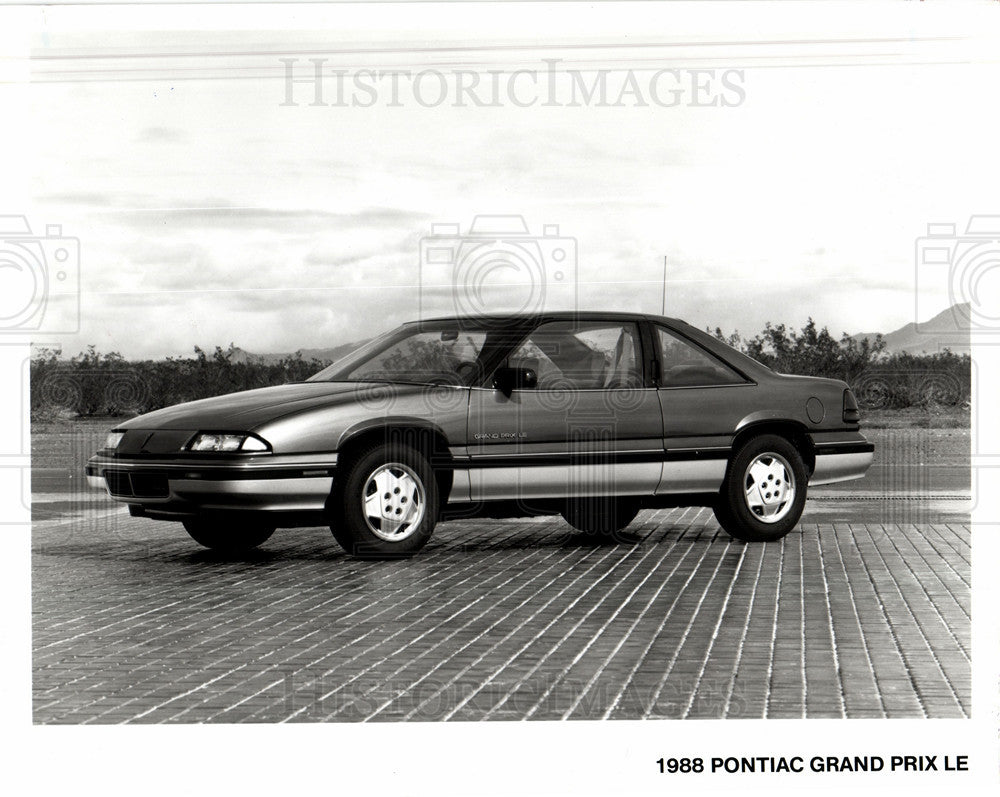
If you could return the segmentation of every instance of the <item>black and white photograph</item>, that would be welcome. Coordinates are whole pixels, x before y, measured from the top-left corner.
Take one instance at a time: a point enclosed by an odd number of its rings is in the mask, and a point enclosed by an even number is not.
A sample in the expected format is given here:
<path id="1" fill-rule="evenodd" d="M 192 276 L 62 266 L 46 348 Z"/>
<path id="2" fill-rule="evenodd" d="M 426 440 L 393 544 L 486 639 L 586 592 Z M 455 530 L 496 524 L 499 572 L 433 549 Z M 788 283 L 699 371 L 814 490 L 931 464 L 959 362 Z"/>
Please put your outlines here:
<path id="1" fill-rule="evenodd" d="M 869 793 L 996 789 L 1000 782 L 1000 648 L 994 568 L 999 549 L 1000 204 L 995 102 L 1000 69 L 1000 2 L 517 1 L 13 4 L 0 6 L 5 126 L 0 237 L 0 354 L 5 372 L 0 497 L 11 546 L 6 561 L 4 719 L 15 780 L 38 792 L 193 794 L 315 789 L 404 794 L 613 794 L 828 790 Z"/>

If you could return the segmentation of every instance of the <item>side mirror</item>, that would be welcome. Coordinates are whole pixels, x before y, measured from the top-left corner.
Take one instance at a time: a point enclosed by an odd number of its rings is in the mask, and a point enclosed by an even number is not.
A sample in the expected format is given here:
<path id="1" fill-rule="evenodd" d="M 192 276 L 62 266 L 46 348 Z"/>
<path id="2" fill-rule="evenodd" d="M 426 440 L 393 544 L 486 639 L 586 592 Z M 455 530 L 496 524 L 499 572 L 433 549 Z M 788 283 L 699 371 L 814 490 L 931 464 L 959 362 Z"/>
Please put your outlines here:
<path id="1" fill-rule="evenodd" d="M 493 387 L 509 397 L 513 390 L 528 389 L 534 389 L 537 385 L 537 374 L 533 369 L 516 367 L 500 367 L 494 372 Z"/>

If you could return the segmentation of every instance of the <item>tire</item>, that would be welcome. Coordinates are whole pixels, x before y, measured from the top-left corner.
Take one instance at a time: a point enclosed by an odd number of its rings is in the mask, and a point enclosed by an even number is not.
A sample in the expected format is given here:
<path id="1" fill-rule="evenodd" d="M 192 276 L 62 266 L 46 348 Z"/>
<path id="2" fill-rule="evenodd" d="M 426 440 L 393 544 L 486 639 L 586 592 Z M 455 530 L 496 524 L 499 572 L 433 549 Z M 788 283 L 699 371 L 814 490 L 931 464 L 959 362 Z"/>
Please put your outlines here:
<path id="1" fill-rule="evenodd" d="M 252 519 L 244 520 L 233 518 L 221 517 L 216 519 L 204 518 L 185 520 L 183 524 L 189 535 L 202 546 L 214 550 L 231 553 L 252 550 L 268 540 L 275 531 L 275 527 Z"/>
<path id="2" fill-rule="evenodd" d="M 803 460 L 797 449 L 786 439 L 777 435 L 762 435 L 751 439 L 741 447 L 730 462 L 714 513 L 721 526 L 733 537 L 748 542 L 766 542 L 780 539 L 790 532 L 799 521 L 806 501 L 808 476 Z"/>
<path id="3" fill-rule="evenodd" d="M 574 500 L 568 503 L 561 514 L 568 524 L 592 539 L 609 542 L 622 542 L 628 538 L 621 533 L 635 518 L 639 510 L 638 501 L 629 498 L 595 497 Z"/>
<path id="4" fill-rule="evenodd" d="M 349 464 L 343 478 L 337 478 L 329 507 L 332 534 L 347 553 L 360 558 L 377 559 L 408 557 L 419 551 L 431 537 L 439 512 L 439 495 L 434 473 L 426 457 L 416 449 L 403 443 L 389 442 L 376 445 L 363 452 Z"/>

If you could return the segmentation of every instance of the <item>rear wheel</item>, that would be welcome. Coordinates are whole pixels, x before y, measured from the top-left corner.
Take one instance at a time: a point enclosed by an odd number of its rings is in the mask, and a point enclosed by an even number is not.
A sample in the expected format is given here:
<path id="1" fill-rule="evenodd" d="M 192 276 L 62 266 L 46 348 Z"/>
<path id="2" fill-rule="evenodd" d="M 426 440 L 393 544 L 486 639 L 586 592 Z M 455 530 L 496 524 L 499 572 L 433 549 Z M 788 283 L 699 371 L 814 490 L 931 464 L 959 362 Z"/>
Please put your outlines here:
<path id="1" fill-rule="evenodd" d="M 337 482 L 331 502 L 332 521 L 331 529 L 338 542 L 348 553 L 363 558 L 395 558 L 409 556 L 420 550 L 430 538 L 437 520 L 439 505 L 437 485 L 433 471 L 426 457 L 418 450 L 402 443 L 390 442 L 376 445 L 364 452 L 349 466 L 343 479 Z"/>
<path id="2" fill-rule="evenodd" d="M 564 518 L 571 526 L 587 535 L 596 539 L 611 541 L 624 541 L 625 537 L 621 532 L 633 521 L 639 510 L 639 505 L 636 500 L 628 498 L 606 497 L 574 499 L 568 503 L 562 513 Z"/>
<path id="3" fill-rule="evenodd" d="M 201 545 L 210 549 L 227 552 L 237 552 L 250 550 L 260 545 L 269 539 L 275 531 L 275 527 L 259 521 L 221 517 L 217 519 L 201 518 L 187 520 L 183 522 L 184 527 L 192 538 Z"/>
<path id="4" fill-rule="evenodd" d="M 761 435 L 750 440 L 739 450 L 731 462 L 714 513 L 721 526 L 733 537 L 750 542 L 772 541 L 782 538 L 798 523 L 805 505 L 808 476 L 802 457 L 794 446 L 785 438 L 775 435 Z"/>

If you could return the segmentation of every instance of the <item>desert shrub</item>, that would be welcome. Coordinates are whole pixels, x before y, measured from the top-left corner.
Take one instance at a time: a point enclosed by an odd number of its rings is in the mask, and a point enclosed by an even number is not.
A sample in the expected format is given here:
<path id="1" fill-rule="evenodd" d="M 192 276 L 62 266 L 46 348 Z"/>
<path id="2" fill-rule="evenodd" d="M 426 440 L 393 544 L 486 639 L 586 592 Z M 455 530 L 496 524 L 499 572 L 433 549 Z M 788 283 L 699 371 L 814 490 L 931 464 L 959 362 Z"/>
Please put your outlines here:
<path id="1" fill-rule="evenodd" d="M 767 324 L 762 332 L 746 340 L 737 332 L 725 336 L 718 327 L 714 333 L 717 338 L 781 373 L 827 377 L 843 380 L 849 384 L 863 407 L 886 409 L 913 407 L 960 406 L 970 401 L 971 359 L 967 354 L 956 354 L 947 350 L 941 353 L 916 355 L 905 353 L 887 354 L 882 335 L 858 340 L 845 333 L 838 340 L 825 328 L 819 329 L 811 318 L 799 332 L 781 325 Z"/>
<path id="2" fill-rule="evenodd" d="M 850 383 L 861 405 L 868 408 L 891 409 L 914 407 L 962 406 L 970 402 L 971 386 L 971 358 L 967 355 L 961 355 L 947 351 L 930 355 L 895 354 L 873 363 Z"/>
<path id="3" fill-rule="evenodd" d="M 305 360 L 298 355 L 271 362 L 232 362 L 233 347 L 226 350 L 217 347 L 211 355 L 196 347 L 194 357 L 157 360 L 127 360 L 117 353 L 100 354 L 90 346 L 87 351 L 67 360 L 60 359 L 54 352 L 42 351 L 30 363 L 31 411 L 33 418 L 45 418 L 60 414 L 83 416 L 111 415 L 116 416 L 139 414 L 183 402 L 245 390 L 302 381 L 330 363 L 316 360 Z"/>

